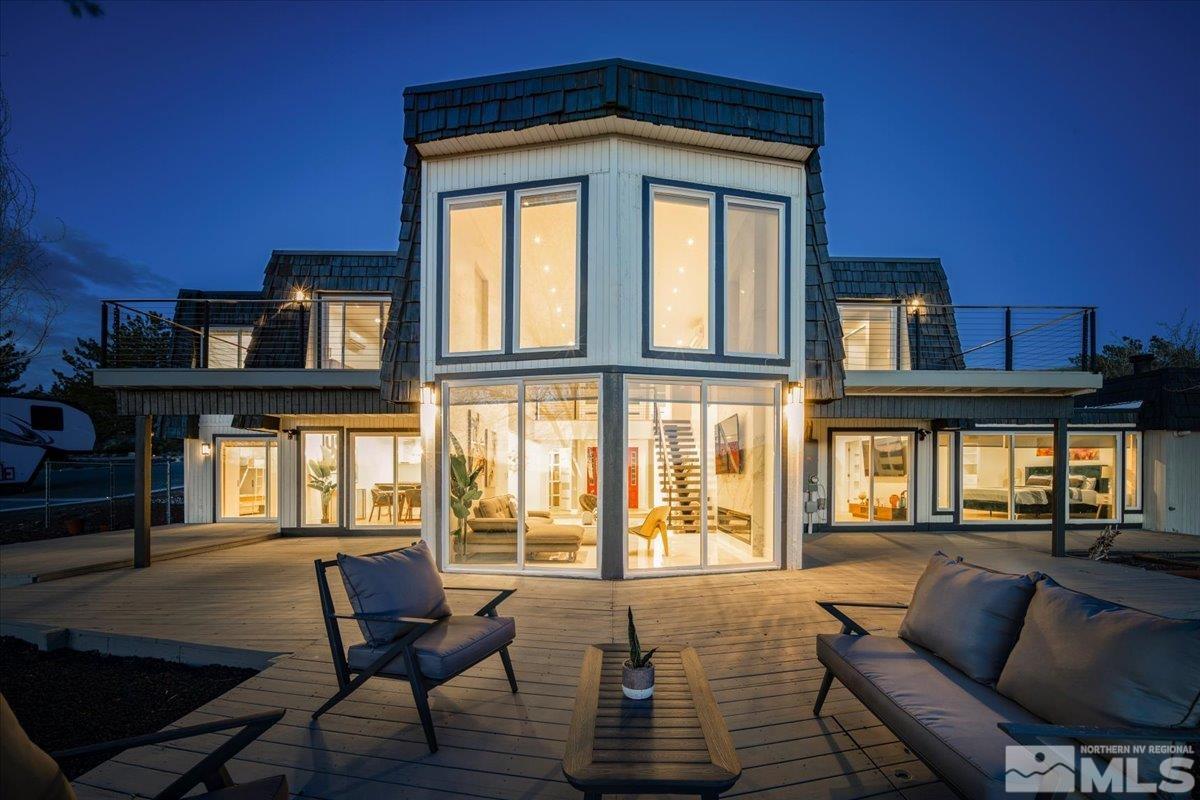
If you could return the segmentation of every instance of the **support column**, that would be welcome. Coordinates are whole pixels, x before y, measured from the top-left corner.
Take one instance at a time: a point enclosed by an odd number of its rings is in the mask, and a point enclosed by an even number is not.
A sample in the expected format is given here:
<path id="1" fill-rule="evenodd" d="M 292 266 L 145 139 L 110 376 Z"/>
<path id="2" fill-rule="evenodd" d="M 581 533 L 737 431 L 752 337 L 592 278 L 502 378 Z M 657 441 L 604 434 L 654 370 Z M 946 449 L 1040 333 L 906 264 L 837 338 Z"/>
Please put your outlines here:
<path id="1" fill-rule="evenodd" d="M 600 427 L 601 447 L 600 482 L 601 496 L 599 510 L 597 541 L 601 543 L 601 577 L 605 579 L 619 579 L 623 577 L 625 560 L 624 529 L 625 514 L 624 499 L 626 444 L 624 432 L 623 376 L 618 373 L 603 373 L 602 378 L 602 403 L 600 411 Z"/>
<path id="2" fill-rule="evenodd" d="M 1067 427 L 1068 419 L 1064 417 L 1059 417 L 1054 420 L 1053 439 L 1053 463 L 1052 494 L 1054 501 L 1052 510 L 1051 551 L 1052 556 L 1061 557 L 1066 555 L 1066 520 L 1069 508 L 1068 487 L 1068 466 L 1069 460 Z"/>
<path id="3" fill-rule="evenodd" d="M 148 567 L 151 562 L 151 540 L 152 442 L 152 415 L 138 415 L 135 419 L 135 444 L 133 497 L 134 507 L 134 567 L 139 568 Z"/>

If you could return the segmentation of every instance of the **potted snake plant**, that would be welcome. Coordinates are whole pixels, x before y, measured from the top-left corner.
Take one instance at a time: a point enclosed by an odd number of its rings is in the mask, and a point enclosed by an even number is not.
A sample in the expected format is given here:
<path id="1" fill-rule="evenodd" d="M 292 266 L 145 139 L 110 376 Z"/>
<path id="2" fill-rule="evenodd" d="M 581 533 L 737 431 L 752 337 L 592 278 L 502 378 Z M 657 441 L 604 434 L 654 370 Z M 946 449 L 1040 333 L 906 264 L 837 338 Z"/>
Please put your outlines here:
<path id="1" fill-rule="evenodd" d="M 655 676 L 654 666 L 651 660 L 656 650 L 643 651 L 638 636 L 631 607 L 627 607 L 628 613 L 628 634 L 629 656 L 623 665 L 622 680 L 622 692 L 628 699 L 641 700 L 651 698 L 654 692 Z"/>

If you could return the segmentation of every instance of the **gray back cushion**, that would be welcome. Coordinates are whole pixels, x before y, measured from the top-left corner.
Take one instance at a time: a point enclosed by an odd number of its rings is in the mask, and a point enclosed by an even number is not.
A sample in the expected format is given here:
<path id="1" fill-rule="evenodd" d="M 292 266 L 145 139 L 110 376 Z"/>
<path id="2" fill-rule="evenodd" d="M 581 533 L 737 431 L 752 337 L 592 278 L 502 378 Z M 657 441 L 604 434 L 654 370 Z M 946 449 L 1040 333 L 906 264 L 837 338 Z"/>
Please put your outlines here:
<path id="1" fill-rule="evenodd" d="M 1051 723 L 1063 725 L 1193 727 L 1200 723 L 1200 620 L 1177 620 L 1160 617 L 1067 589 L 1046 577 L 1038 583 L 1023 629 L 998 681 L 997 690 Z"/>
<path id="2" fill-rule="evenodd" d="M 400 550 L 373 556 L 355 556 L 338 553 L 337 558 L 346 592 L 355 613 L 432 618 L 441 618 L 451 613 L 440 574 L 427 544 L 421 541 L 414 545 Z M 359 621 L 359 626 L 368 644 L 375 646 L 394 640 L 409 627 L 401 624 Z"/>
<path id="3" fill-rule="evenodd" d="M 978 682 L 994 686 L 1019 634 L 1026 609 L 1034 591 L 1034 576 L 999 573 L 952 559 L 939 551 L 933 555 L 917 584 L 910 605 L 899 630 L 899 635 L 906 640 L 930 650 Z"/>

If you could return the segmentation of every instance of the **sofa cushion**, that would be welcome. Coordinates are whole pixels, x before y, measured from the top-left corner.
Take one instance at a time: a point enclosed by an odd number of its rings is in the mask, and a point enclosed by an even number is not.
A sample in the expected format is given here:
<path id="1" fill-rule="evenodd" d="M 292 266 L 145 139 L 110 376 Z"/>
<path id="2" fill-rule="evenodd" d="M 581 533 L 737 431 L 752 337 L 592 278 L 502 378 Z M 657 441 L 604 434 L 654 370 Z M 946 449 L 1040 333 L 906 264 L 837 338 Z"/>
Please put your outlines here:
<path id="1" fill-rule="evenodd" d="M 515 538 L 516 528 L 516 520 L 505 518 L 477 518 L 468 519 L 468 526 L 471 531 L 477 533 L 507 533 L 512 534 Z"/>
<path id="2" fill-rule="evenodd" d="M 474 511 L 474 516 L 478 518 L 485 519 L 495 518 L 508 519 L 508 505 L 506 497 L 500 497 L 484 498 L 479 500 L 476 504 Z"/>
<path id="3" fill-rule="evenodd" d="M 1000 573 L 952 559 L 939 551 L 932 556 L 918 582 L 908 609 L 899 629 L 900 637 L 932 651 L 979 682 L 994 685 L 1018 636 L 1026 608 L 1033 593 L 1034 581 L 1032 577 Z"/>
<path id="4" fill-rule="evenodd" d="M 76 795 L 58 764 L 28 737 L 5 698 L 0 693 L 0 798 L 37 798 L 41 800 L 75 800 Z"/>
<path id="5" fill-rule="evenodd" d="M 438 679 L 449 678 L 513 641 L 515 637 L 515 620 L 509 617 L 451 616 L 443 619 L 413 643 L 420 672 L 427 677 Z M 363 670 L 387 651 L 387 643 L 379 645 L 359 644 L 348 647 L 347 657 L 350 669 Z M 407 675 L 402 654 L 394 659 L 381 670 L 382 674 L 403 677 Z"/>
<path id="6" fill-rule="evenodd" d="M 963 796 L 973 798 L 1013 798 L 1004 792 L 1005 748 L 1015 742 L 997 727 L 999 722 L 1038 723 L 1042 720 L 988 687 L 969 678 L 953 666 L 927 650 L 897 637 L 821 634 L 817 636 L 817 657 L 870 711 Z"/>
<path id="7" fill-rule="evenodd" d="M 1039 580 L 1019 638 L 997 683 L 997 690 L 1050 722 L 1062 725 L 1192 727 L 1200 724 L 1200 620 L 1169 619 L 1122 606 L 1062 587 L 1050 578 Z"/>
<path id="8" fill-rule="evenodd" d="M 451 613 L 441 577 L 427 544 L 421 540 L 413 546 L 375 556 L 355 556 L 338 553 L 337 558 L 346 592 L 355 613 L 414 617 L 441 618 Z M 391 641 L 408 628 L 402 624 L 359 621 L 359 626 L 367 643 L 380 644 Z"/>

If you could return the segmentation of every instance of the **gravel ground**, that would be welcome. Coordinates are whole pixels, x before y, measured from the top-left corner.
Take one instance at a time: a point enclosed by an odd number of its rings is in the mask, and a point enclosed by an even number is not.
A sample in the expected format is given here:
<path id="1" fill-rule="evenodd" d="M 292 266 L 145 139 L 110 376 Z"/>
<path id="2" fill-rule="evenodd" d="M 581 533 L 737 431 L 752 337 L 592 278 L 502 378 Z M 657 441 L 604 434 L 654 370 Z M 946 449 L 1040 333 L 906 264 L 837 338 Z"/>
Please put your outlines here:
<path id="1" fill-rule="evenodd" d="M 0 637 L 0 688 L 30 738 L 47 752 L 154 732 L 221 695 L 256 674 L 255 670 L 220 666 L 195 667 L 151 658 L 121 657 L 64 650 L 41 652 L 34 646 L 12 637 Z M 112 756 L 69 759 L 60 765 L 72 780 Z"/>

